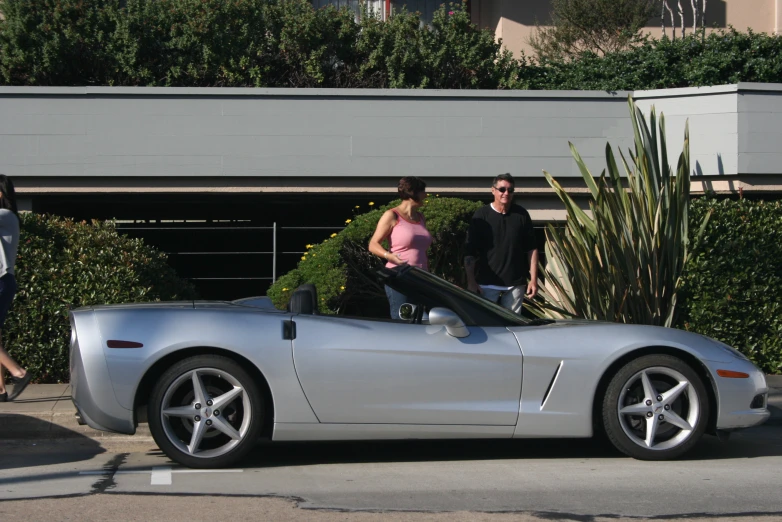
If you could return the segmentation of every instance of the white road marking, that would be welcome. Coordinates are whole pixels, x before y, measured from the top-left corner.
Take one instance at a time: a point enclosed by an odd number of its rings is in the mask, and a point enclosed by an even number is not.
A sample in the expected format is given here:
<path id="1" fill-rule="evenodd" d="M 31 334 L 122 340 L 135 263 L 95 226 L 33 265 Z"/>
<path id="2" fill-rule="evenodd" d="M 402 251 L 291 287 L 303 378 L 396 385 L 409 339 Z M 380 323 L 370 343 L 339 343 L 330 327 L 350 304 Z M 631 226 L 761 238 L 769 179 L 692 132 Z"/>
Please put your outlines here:
<path id="1" fill-rule="evenodd" d="M 243 469 L 173 469 L 169 466 L 157 466 L 149 470 L 121 470 L 111 473 L 111 475 L 136 474 L 150 474 L 150 485 L 172 485 L 172 474 L 209 473 L 240 473 L 244 471 Z M 107 471 L 81 471 L 78 475 L 106 475 Z"/>
<path id="2" fill-rule="evenodd" d="M 171 466 L 162 466 L 160 467 L 153 467 L 151 474 L 151 485 L 171 485 L 172 481 Z"/>

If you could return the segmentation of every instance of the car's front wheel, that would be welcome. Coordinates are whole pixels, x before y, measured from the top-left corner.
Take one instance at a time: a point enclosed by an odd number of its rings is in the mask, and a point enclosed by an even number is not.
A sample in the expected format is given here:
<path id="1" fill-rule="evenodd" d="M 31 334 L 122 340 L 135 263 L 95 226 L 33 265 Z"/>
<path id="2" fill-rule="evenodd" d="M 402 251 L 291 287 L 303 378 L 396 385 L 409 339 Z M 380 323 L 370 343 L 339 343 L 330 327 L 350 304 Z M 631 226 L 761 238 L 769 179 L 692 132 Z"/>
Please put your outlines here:
<path id="1" fill-rule="evenodd" d="M 691 449 L 704 434 L 709 416 L 709 402 L 704 384 L 695 371 L 681 359 L 667 355 L 647 355 L 629 362 L 617 372 L 608 386 L 603 403 L 602 414 L 605 431 L 614 446 L 624 453 L 634 458 L 648 460 L 666 460 L 678 457 Z"/>
<path id="2" fill-rule="evenodd" d="M 263 423 L 264 410 L 263 399 L 260 389 L 246 371 L 232 359 L 216 355 L 200 355 L 185 359 L 175 364 L 164 373 L 152 391 L 148 408 L 150 430 L 157 444 L 170 459 L 192 468 L 218 468 L 232 465 L 252 448 L 258 440 Z"/>

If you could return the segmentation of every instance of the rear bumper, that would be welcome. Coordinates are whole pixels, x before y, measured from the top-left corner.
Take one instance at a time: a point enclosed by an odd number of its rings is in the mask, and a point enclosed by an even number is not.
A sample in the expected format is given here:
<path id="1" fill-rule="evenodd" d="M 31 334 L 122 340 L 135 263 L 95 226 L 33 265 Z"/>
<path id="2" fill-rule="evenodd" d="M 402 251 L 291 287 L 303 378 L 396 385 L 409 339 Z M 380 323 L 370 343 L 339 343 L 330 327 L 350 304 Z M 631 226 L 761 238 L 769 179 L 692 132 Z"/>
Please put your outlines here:
<path id="1" fill-rule="evenodd" d="M 136 429 L 132 410 L 125 409 L 117 402 L 111 382 L 99 334 L 90 331 L 90 327 L 95 328 L 94 321 L 87 320 L 78 326 L 86 342 L 80 343 L 75 326 L 74 314 L 71 314 L 71 322 L 70 379 L 72 394 L 72 401 L 82 421 L 94 429 L 133 435 Z M 97 342 L 91 342 L 87 340 L 92 339 Z M 81 312 L 87 314 L 92 312 Z"/>

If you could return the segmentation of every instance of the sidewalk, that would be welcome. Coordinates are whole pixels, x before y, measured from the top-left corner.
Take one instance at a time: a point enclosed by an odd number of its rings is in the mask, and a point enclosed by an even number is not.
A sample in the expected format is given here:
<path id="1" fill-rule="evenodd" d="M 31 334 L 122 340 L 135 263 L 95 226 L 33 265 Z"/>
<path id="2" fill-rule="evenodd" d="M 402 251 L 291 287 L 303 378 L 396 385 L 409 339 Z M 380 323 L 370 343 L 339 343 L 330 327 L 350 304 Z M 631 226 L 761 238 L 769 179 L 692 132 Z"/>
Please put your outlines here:
<path id="1" fill-rule="evenodd" d="M 71 400 L 70 384 L 30 384 L 18 399 L 12 402 L 0 403 L 0 440 L 85 438 L 95 440 L 128 438 L 142 442 L 146 438 L 151 441 L 153 440 L 146 424 L 139 424 L 136 434 L 132 436 L 95 430 L 86 425 L 78 425 L 76 410 Z"/>
<path id="2" fill-rule="evenodd" d="M 0 440 L 86 438 L 98 441 L 102 440 L 127 438 L 137 442 L 153 441 L 147 424 L 139 424 L 136 435 L 131 436 L 95 430 L 86 425 L 80 426 L 77 421 L 75 408 L 70 399 L 70 384 L 40 384 L 28 386 L 20 398 L 13 402 L 0 403 Z M 766 376 L 770 391 L 768 404 L 772 414 L 767 424 L 782 425 L 782 375 Z"/>

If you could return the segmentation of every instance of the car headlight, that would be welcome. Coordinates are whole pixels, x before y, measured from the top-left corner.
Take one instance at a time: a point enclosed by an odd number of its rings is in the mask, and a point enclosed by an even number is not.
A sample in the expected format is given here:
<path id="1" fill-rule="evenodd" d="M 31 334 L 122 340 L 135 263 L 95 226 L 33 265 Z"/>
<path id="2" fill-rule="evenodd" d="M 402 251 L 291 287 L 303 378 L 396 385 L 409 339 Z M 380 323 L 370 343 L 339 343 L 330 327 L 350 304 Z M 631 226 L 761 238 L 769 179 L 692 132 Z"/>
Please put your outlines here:
<path id="1" fill-rule="evenodd" d="M 722 342 L 715 339 L 709 338 L 710 342 L 711 341 L 724 351 L 739 359 L 749 361 L 748 357 L 746 356 L 738 350 Z"/>

